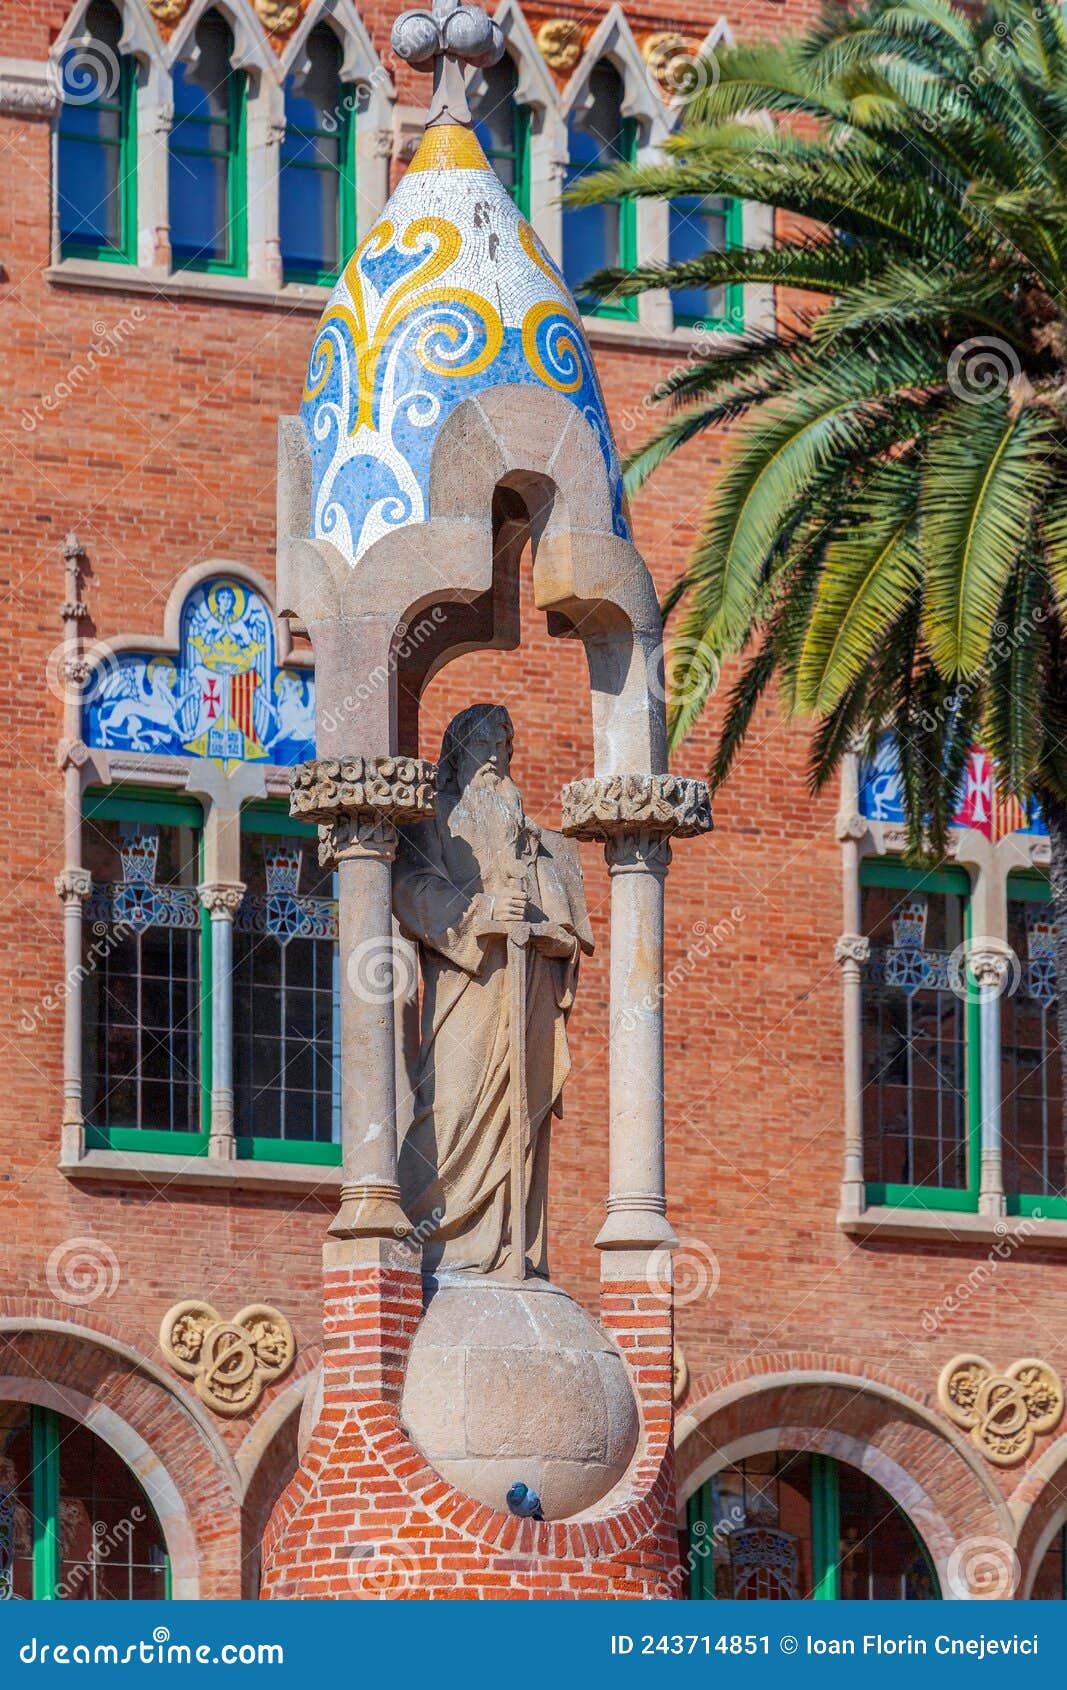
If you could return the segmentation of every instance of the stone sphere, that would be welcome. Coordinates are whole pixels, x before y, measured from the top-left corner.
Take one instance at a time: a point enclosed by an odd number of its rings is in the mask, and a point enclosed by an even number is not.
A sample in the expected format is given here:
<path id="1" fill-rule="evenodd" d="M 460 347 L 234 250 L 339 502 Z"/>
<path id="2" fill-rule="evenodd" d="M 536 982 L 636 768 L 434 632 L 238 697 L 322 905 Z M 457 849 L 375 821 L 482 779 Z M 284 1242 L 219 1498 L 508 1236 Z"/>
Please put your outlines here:
<path id="1" fill-rule="evenodd" d="M 517 1283 L 454 1278 L 435 1282 L 409 1355 L 400 1414 L 407 1434 L 442 1477 L 472 1497 L 505 1512 L 508 1486 L 520 1480 L 538 1493 L 547 1519 L 566 1519 L 596 1505 L 624 1474 L 636 1449 L 640 1426 L 638 1407 L 623 1358 L 605 1334 L 567 1294 L 543 1282 Z"/>

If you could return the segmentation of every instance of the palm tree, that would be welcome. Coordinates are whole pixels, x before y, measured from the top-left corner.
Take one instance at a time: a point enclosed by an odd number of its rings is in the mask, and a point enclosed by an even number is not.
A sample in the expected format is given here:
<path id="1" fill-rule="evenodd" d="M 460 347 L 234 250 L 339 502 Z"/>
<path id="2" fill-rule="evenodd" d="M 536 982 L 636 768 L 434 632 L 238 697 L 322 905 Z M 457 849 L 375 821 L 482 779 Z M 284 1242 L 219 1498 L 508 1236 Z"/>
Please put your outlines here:
<path id="1" fill-rule="evenodd" d="M 1059 981 L 1067 982 L 1067 157 L 1067 26 L 1061 6 L 1005 0 L 965 11 L 947 0 L 875 0 L 853 11 L 829 6 L 818 23 L 790 40 L 724 50 L 690 102 L 663 166 L 611 168 L 570 191 L 570 200 L 727 195 L 794 214 L 768 251 L 709 251 L 685 262 L 598 274 L 591 286 L 603 294 L 765 282 L 803 291 L 810 303 L 773 332 L 747 334 L 734 351 L 699 357 L 675 371 L 657 392 L 670 414 L 626 466 L 632 493 L 675 451 L 716 425 L 730 425 L 726 467 L 713 486 L 687 568 L 664 602 L 679 618 L 672 668 L 671 743 L 683 739 L 704 706 L 720 659 L 743 652 L 709 776 L 714 788 L 726 777 L 761 696 L 776 682 L 787 711 L 813 717 L 810 782 L 823 787 L 852 745 L 890 726 L 897 740 L 912 850 L 941 852 L 970 741 L 979 733 L 995 758 L 1002 787 L 1025 803 L 1036 796 L 1049 828 Z M 1067 1049 L 1067 986 L 1059 994 L 1059 1039 Z"/>

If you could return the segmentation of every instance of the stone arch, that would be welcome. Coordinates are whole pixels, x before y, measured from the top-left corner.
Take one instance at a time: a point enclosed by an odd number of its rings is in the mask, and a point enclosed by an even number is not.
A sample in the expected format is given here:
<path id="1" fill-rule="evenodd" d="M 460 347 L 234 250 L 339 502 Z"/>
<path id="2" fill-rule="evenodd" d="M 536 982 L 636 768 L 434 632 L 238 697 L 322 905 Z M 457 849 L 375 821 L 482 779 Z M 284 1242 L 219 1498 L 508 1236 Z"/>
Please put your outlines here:
<path id="1" fill-rule="evenodd" d="M 1018 1554 L 1022 1569 L 1019 1592 L 1020 1598 L 1029 1599 L 1043 1559 L 1057 1531 L 1067 1525 L 1067 1432 L 1061 1432 L 1024 1471 L 1010 1499 L 1010 1507 L 1018 1526 Z"/>
<path id="2" fill-rule="evenodd" d="M 721 1467 L 750 1455 L 776 1449 L 805 1450 L 830 1455 L 859 1469 L 880 1485 L 909 1518 L 933 1560 L 944 1595 L 954 1595 L 950 1562 L 958 1545 L 972 1539 L 993 1540 L 1012 1552 L 1017 1537 L 1011 1513 L 977 1456 L 924 1399 L 880 1371 L 851 1358 L 781 1357 L 762 1357 L 698 1382 L 677 1426 L 677 1493 L 679 1506 Z"/>
<path id="3" fill-rule="evenodd" d="M 0 1316 L 0 1397 L 47 1406 L 83 1424 L 109 1444 L 134 1473 L 157 1513 L 171 1559 L 173 1595 L 179 1599 L 234 1598 L 240 1596 L 240 1476 L 233 1460 L 205 1410 L 161 1369 L 97 1324 L 89 1325 L 24 1314 Z"/>

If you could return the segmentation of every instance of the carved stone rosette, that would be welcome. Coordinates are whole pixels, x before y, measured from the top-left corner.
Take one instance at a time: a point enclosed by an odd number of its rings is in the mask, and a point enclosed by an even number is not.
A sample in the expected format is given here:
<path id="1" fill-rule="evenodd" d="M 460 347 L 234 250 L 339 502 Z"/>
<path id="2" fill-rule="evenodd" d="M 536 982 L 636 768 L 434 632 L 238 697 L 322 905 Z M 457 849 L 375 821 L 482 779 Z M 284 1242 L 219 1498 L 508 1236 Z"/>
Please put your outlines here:
<path id="1" fill-rule="evenodd" d="M 536 43 L 547 65 L 556 72 L 565 73 L 573 68 L 581 54 L 582 34 L 580 25 L 574 20 L 563 18 L 552 18 L 543 22 L 537 30 Z"/>
<path id="2" fill-rule="evenodd" d="M 255 12 L 265 28 L 271 35 L 282 36 L 290 34 L 299 24 L 302 14 L 300 6 L 288 0 L 253 0 Z"/>
<path id="3" fill-rule="evenodd" d="M 320 859 L 325 867 L 347 857 L 364 856 L 391 857 L 396 849 L 396 828 L 430 818 L 436 807 L 436 764 L 424 759 L 390 756 L 321 758 L 295 768 L 290 791 L 290 813 L 296 818 L 317 823 L 320 828 Z"/>
<path id="4" fill-rule="evenodd" d="M 1057 1372 L 1045 1361 L 1031 1357 L 1020 1358 L 999 1374 L 984 1357 L 965 1353 L 950 1360 L 942 1370 L 938 1383 L 938 1400 L 945 1413 L 958 1426 L 968 1431 L 973 1445 L 992 1465 L 1009 1466 L 1027 1459 L 1037 1434 L 1051 1431 L 1061 1420 L 1065 1403 L 1063 1386 Z"/>
<path id="5" fill-rule="evenodd" d="M 296 1352 L 295 1338 L 287 1318 L 270 1305 L 253 1304 L 242 1309 L 230 1320 L 224 1320 L 212 1306 L 196 1298 L 175 1304 L 162 1319 L 159 1343 L 168 1362 L 177 1372 L 192 1380 L 196 1393 L 209 1408 L 222 1415 L 239 1415 L 252 1410 L 265 1385 L 280 1377 L 292 1363 Z"/>
<path id="6" fill-rule="evenodd" d="M 638 869 L 664 873 L 670 860 L 670 840 L 711 831 L 713 824 L 706 784 L 671 774 L 654 775 L 617 775 L 604 778 L 585 778 L 565 785 L 561 796 L 562 830 L 566 836 L 584 840 L 604 840 L 611 871 Z"/>
<path id="7" fill-rule="evenodd" d="M 190 0 L 147 0 L 148 8 L 153 17 L 160 23 L 167 26 L 172 26 L 179 22 L 190 4 Z"/>

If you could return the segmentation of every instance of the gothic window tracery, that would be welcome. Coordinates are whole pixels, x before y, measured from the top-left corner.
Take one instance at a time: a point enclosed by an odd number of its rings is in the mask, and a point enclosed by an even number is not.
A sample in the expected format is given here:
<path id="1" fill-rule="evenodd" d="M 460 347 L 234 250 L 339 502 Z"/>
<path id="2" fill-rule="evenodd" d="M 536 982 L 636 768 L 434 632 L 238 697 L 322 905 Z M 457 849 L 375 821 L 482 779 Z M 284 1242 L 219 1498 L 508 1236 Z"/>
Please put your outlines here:
<path id="1" fill-rule="evenodd" d="M 67 47 L 60 64 L 61 103 L 58 121 L 57 184 L 59 234 L 62 254 L 115 262 L 132 262 L 136 259 L 137 227 L 135 103 L 136 99 L 136 68 L 133 60 L 119 51 L 123 31 L 121 17 L 111 0 L 91 0 L 78 38 Z"/>

